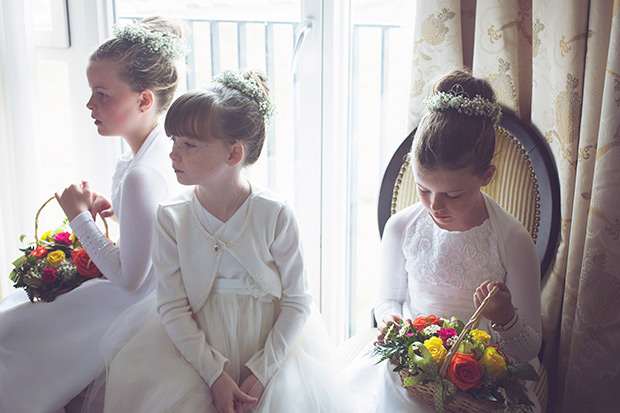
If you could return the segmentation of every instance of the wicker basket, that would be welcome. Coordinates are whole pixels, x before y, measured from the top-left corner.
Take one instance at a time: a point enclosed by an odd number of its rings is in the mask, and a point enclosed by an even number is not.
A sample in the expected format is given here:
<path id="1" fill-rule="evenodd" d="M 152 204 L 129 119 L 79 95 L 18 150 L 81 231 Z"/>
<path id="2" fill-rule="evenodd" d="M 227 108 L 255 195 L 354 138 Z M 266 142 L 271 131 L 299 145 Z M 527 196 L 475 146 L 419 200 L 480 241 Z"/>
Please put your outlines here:
<path id="1" fill-rule="evenodd" d="M 488 400 L 479 400 L 458 388 L 451 402 L 444 404 L 444 411 L 457 413 L 466 412 L 494 412 L 502 408 L 502 404 Z M 463 339 L 480 321 L 482 311 L 487 307 L 489 299 L 496 294 L 499 289 L 496 285 L 489 294 L 483 301 L 469 321 L 465 326 L 456 341 L 452 346 L 439 370 L 440 377 L 445 377 L 446 370 L 459 345 Z M 405 387 L 409 394 L 426 402 L 434 406 L 434 395 L 436 384 L 434 381 L 428 381 L 421 384 Z M 408 369 L 403 369 L 398 372 L 402 382 L 404 383 L 404 379 L 410 375 Z M 389 361 L 394 365 L 399 365 L 394 359 Z"/>
<path id="2" fill-rule="evenodd" d="M 37 290 L 33 288 L 26 288 L 26 293 L 31 301 L 39 301 L 52 302 L 59 296 L 76 288 L 88 279 L 82 280 L 82 282 L 63 289 L 52 292 L 46 292 L 44 296 L 41 296 Z M 41 246 L 41 241 L 38 236 L 39 217 L 42 211 L 51 201 L 55 199 L 55 196 L 53 196 L 45 201 L 41 207 L 40 207 L 35 216 L 35 231 L 34 235 L 36 244 L 37 247 Z M 102 215 L 102 220 L 105 230 L 106 237 L 109 237 L 109 230 L 108 225 L 104 217 Z"/>

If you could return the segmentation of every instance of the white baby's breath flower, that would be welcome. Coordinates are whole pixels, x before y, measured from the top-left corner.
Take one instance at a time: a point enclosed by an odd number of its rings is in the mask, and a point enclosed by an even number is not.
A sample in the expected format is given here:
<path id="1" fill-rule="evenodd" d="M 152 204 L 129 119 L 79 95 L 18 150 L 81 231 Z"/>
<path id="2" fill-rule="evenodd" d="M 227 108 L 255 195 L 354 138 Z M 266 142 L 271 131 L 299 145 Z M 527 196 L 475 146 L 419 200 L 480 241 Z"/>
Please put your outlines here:
<path id="1" fill-rule="evenodd" d="M 245 79 L 236 72 L 231 70 L 227 70 L 213 78 L 213 81 L 227 86 L 237 90 L 256 101 L 267 125 L 270 121 L 275 112 L 275 107 L 265 94 L 260 86 L 253 79 Z"/>

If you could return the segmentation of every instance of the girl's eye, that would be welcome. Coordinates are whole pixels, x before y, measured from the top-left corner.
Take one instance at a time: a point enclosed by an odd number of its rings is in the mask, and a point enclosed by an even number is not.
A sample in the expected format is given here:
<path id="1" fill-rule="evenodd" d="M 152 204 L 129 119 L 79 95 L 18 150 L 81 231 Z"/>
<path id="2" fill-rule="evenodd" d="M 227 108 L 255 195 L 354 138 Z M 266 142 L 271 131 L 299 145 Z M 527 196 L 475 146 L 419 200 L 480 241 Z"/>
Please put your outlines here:
<path id="1" fill-rule="evenodd" d="M 453 200 L 457 199 L 461 196 L 459 195 L 451 196 L 447 194 L 446 195 L 445 194 L 446 198 Z"/>
<path id="2" fill-rule="evenodd" d="M 419 193 L 422 194 L 427 194 L 431 191 L 420 189 L 422 188 L 418 188 Z"/>
<path id="3" fill-rule="evenodd" d="M 98 95 L 102 98 L 108 97 L 107 96 L 107 95 L 101 92 L 97 92 Z"/>
<path id="4" fill-rule="evenodd" d="M 186 147 L 191 148 L 195 148 L 196 146 L 196 145 L 186 142 L 184 143 Z"/>

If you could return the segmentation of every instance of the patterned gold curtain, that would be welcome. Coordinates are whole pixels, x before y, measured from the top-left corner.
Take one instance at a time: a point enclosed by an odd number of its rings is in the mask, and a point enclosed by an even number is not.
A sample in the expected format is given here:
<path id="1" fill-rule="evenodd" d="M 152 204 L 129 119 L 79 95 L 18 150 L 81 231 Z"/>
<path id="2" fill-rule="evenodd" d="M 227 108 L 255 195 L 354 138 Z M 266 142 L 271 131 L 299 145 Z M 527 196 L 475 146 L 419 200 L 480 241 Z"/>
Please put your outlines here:
<path id="1" fill-rule="evenodd" d="M 547 0 L 444 0 L 436 1 L 418 0 L 416 8 L 413 46 L 409 116 L 409 126 L 417 124 L 422 112 L 422 100 L 434 78 L 449 69 L 466 65 L 472 67 L 475 75 L 488 79 L 495 89 L 502 104 L 510 108 L 545 137 L 554 156 L 560 179 L 562 225 L 560 242 L 552 269 L 543 280 L 542 300 L 545 348 L 543 361 L 549 372 L 550 411 L 618 411 L 620 404 L 620 6 L 620 0 L 563 1 Z"/>

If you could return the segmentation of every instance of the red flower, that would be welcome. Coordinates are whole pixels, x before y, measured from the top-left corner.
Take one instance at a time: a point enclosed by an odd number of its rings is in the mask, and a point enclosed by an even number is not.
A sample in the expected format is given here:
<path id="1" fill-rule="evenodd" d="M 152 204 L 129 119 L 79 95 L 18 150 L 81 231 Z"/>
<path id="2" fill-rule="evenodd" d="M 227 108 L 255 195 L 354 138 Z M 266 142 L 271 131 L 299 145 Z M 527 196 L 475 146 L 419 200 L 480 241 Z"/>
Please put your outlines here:
<path id="1" fill-rule="evenodd" d="M 46 257 L 48 253 L 48 252 L 47 248 L 43 246 L 39 246 L 28 255 L 36 257 L 37 259 Z"/>
<path id="2" fill-rule="evenodd" d="M 442 323 L 441 319 L 433 315 L 430 315 L 426 317 L 419 317 L 414 320 L 412 324 L 414 328 L 418 331 L 421 331 L 428 326 L 433 324 L 436 325 L 441 325 Z"/>
<path id="3" fill-rule="evenodd" d="M 71 234 L 68 232 L 62 232 L 57 234 L 53 237 L 53 239 L 56 244 L 62 244 L 68 246 L 72 245 Z"/>
<path id="4" fill-rule="evenodd" d="M 72 250 L 71 254 L 73 261 L 76 266 L 78 273 L 83 276 L 91 278 L 95 278 L 99 276 L 100 272 L 94 263 L 90 258 L 87 253 L 83 248 L 78 250 Z"/>
<path id="5" fill-rule="evenodd" d="M 51 268 L 45 268 L 43 271 L 42 281 L 45 283 L 51 283 L 55 281 L 56 279 L 56 270 Z"/>
<path id="6" fill-rule="evenodd" d="M 461 391 L 466 391 L 472 388 L 480 388 L 484 370 L 482 366 L 475 360 L 475 354 L 465 354 L 456 352 L 450 362 L 450 363 L 446 372 L 446 378 L 457 386 Z"/>

